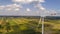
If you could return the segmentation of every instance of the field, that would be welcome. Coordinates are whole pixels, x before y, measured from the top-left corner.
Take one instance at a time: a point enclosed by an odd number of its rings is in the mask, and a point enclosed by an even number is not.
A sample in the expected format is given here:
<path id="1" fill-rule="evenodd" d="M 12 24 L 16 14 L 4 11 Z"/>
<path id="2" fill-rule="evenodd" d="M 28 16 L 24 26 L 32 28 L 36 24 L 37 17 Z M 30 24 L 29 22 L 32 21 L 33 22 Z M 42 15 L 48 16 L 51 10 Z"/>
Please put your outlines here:
<path id="1" fill-rule="evenodd" d="M 39 23 L 39 19 L 40 19 L 42 19 L 38 16 L 21 16 L 17 17 L 19 16 L 16 16 L 12 17 L 0 17 L 0 34 L 42 34 L 42 24 L 41 20 L 40 21 L 40 25 Z M 54 17 L 56 18 L 52 17 L 46 17 L 44 21 L 44 34 L 60 34 L 60 17 Z M 38 27 L 38 25 L 39 25 L 39 26 Z"/>
<path id="2" fill-rule="evenodd" d="M 44 30 L 45 34 L 60 34 L 60 17 L 48 17 L 45 19 L 44 25 L 45 29 L 44 27 L 45 32 Z"/>
<path id="3" fill-rule="evenodd" d="M 41 23 L 38 29 L 38 27 L 37 27 L 39 20 L 39 18 L 33 17 L 35 18 L 31 17 L 0 17 L 0 34 L 41 34 Z"/>

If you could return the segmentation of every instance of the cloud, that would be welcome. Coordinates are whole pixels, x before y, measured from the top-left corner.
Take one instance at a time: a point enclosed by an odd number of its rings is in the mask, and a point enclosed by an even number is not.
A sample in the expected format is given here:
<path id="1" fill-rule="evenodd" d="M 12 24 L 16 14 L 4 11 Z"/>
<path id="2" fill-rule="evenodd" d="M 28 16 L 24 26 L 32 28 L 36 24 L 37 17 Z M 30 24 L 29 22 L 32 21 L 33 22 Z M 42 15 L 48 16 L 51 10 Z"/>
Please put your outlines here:
<path id="1" fill-rule="evenodd" d="M 4 5 L 0 6 L 0 15 L 18 15 L 18 12 L 21 10 L 22 6 L 18 4 L 11 4 L 9 5 Z"/>
<path id="2" fill-rule="evenodd" d="M 44 2 L 46 1 L 42 0 L 12 0 L 13 2 L 22 3 L 30 3 L 35 1 Z"/>
<path id="3" fill-rule="evenodd" d="M 6 5 L 6 10 L 10 10 L 17 11 L 21 9 L 23 7 L 17 4 L 13 4 L 11 5 Z"/>
<path id="4" fill-rule="evenodd" d="M 36 3 L 33 7 L 37 8 L 41 11 L 36 12 L 36 13 L 37 13 L 44 10 L 45 11 L 47 9 L 42 6 L 43 1 L 44 3 L 45 1 L 45 0 L 11 0 L 16 3 L 21 3 L 26 4 L 24 3 L 29 4 L 33 2 L 37 2 Z M 33 11 L 28 8 L 25 10 L 28 11 L 32 13 L 33 13 Z M 34 13 L 35 13 L 35 12 L 34 12 Z"/>
<path id="5" fill-rule="evenodd" d="M 36 4 L 34 7 L 40 10 L 45 10 L 47 9 L 43 7 L 42 4 Z"/>
<path id="6" fill-rule="evenodd" d="M 32 15 L 39 15 L 40 13 L 40 11 L 33 11 L 29 8 L 26 6 L 26 9 L 24 8 L 25 6 L 22 7 L 22 6 L 16 3 L 24 3 L 24 6 L 26 2 L 26 5 L 33 2 L 37 2 L 37 5 L 36 3 L 35 7 L 39 7 L 40 10 L 44 10 L 47 9 L 43 7 L 41 3 L 46 2 L 43 0 L 11 0 L 17 4 L 12 4 L 3 6 L 2 5 L 0 9 L 5 10 L 4 12 L 0 12 L 0 14 L 4 14 L 3 13 L 7 15 L 19 15 L 17 14 L 22 15 L 27 15 L 25 16 L 29 15 L 27 16 Z M 23 8 L 21 12 L 20 9 L 22 8 Z M 33 5 L 33 7 L 34 7 L 34 6 Z M 25 10 L 24 11 L 24 9 L 25 9 Z"/>
<path id="7" fill-rule="evenodd" d="M 12 0 L 13 2 L 18 3 L 28 3 L 37 2 L 36 7 L 39 7 L 39 9 L 44 10 L 46 9 L 42 6 L 41 2 L 42 3 L 46 1 L 44 0 Z"/>
<path id="8" fill-rule="evenodd" d="M 0 10 L 11 11 L 18 11 L 23 7 L 21 5 L 15 4 L 10 4 L 12 5 L 0 6 Z"/>
<path id="9" fill-rule="evenodd" d="M 25 10 L 28 12 L 32 11 L 28 8 Z"/>
<path id="10" fill-rule="evenodd" d="M 0 10 L 3 10 L 5 7 L 6 6 L 0 6 Z"/>
<path id="11" fill-rule="evenodd" d="M 27 3 L 25 4 L 29 3 L 29 4 L 33 2 L 37 2 L 35 6 L 35 7 L 39 7 L 39 9 L 44 10 L 46 9 L 42 6 L 43 1 L 44 2 L 46 1 L 44 0 L 12 0 L 13 2 L 18 3 L 25 3 L 23 4 Z"/>

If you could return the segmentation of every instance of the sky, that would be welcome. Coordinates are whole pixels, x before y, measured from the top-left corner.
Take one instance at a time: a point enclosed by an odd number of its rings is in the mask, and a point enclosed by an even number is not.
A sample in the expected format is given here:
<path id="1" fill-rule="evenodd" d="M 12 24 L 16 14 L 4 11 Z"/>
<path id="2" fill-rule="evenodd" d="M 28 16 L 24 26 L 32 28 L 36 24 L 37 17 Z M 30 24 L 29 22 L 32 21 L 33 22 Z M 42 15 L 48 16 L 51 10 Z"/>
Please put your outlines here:
<path id="1" fill-rule="evenodd" d="M 48 16 L 46 15 L 50 16 L 53 12 L 54 15 L 56 12 L 56 16 L 60 16 L 60 0 L 0 0 L 0 15 L 4 15 L 13 16 Z"/>

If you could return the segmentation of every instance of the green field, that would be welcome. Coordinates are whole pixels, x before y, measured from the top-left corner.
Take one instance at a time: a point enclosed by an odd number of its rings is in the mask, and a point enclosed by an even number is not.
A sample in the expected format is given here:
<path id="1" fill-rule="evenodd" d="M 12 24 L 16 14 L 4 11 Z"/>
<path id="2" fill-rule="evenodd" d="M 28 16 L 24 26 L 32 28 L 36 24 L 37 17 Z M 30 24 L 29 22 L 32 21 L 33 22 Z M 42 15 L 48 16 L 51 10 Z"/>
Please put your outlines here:
<path id="1" fill-rule="evenodd" d="M 44 29 L 45 31 L 44 30 L 45 34 L 60 34 L 60 19 L 45 19 L 44 26 L 45 27 Z"/>
<path id="2" fill-rule="evenodd" d="M 39 27 L 37 27 L 39 20 L 38 18 L 30 18 L 18 17 L 0 17 L 0 34 L 41 34 L 41 23 Z"/>
<path id="3" fill-rule="evenodd" d="M 39 17 L 0 17 L 0 34 L 42 34 L 42 23 L 40 19 L 40 24 L 38 24 L 39 22 Z M 50 19 L 46 18 L 45 17 L 44 24 L 44 34 L 60 34 L 60 19 L 55 19 L 54 17 L 54 20 L 51 16 Z M 39 25 L 39 26 L 38 27 L 38 25 Z"/>

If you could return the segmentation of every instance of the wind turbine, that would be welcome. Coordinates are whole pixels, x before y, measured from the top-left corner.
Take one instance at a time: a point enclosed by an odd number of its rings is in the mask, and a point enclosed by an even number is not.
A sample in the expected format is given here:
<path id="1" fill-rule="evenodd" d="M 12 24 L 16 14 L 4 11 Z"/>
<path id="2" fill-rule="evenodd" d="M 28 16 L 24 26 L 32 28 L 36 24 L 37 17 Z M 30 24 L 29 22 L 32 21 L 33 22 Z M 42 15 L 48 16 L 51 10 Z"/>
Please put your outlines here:
<path id="1" fill-rule="evenodd" d="M 40 21 L 42 22 L 42 34 L 44 34 L 44 18 L 49 15 L 53 16 L 57 14 L 54 10 L 54 13 L 53 10 L 51 14 L 50 11 L 47 10 L 42 7 L 43 8 L 40 8 L 39 3 L 38 1 L 36 5 L 39 5 L 35 8 L 38 8 L 39 12 L 40 10 L 41 16 L 40 14 L 41 18 L 40 19 L 37 27 L 39 27 Z M 42 14 L 41 12 L 42 9 Z"/>

